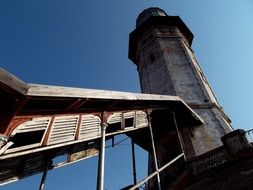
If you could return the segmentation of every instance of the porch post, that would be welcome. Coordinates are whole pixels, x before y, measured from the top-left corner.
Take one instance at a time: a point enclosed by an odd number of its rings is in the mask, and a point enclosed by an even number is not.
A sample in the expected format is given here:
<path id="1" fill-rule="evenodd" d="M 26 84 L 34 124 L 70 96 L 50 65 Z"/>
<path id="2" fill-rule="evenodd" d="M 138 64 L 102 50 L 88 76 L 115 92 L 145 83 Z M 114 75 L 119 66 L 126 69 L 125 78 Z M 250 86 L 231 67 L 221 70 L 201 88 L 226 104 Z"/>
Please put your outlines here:
<path id="1" fill-rule="evenodd" d="M 132 157 L 133 171 L 133 175 L 134 185 L 138 184 L 137 183 L 136 170 L 135 153 L 135 149 L 133 140 L 131 140 L 132 148 Z"/>
<path id="2" fill-rule="evenodd" d="M 44 188 L 46 180 L 47 175 L 50 162 L 49 162 L 47 158 L 46 163 L 43 173 L 40 184 L 39 189 L 40 190 L 44 190 Z"/>
<path id="3" fill-rule="evenodd" d="M 176 130 L 179 141 L 180 146 L 183 154 L 184 154 L 184 159 L 186 159 L 184 150 L 183 146 L 183 142 L 179 131 L 178 126 L 176 119 L 175 113 L 173 112 L 172 111 L 173 119 L 175 126 Z"/>
<path id="4" fill-rule="evenodd" d="M 104 190 L 104 171 L 105 155 L 105 137 L 106 125 L 103 121 L 102 119 L 101 126 L 101 143 L 99 155 L 99 164 L 97 180 L 97 190 Z"/>
<path id="5" fill-rule="evenodd" d="M 159 171 L 157 158 L 156 153 L 155 147 L 153 134 L 151 122 L 150 111 L 148 110 L 147 109 L 148 123 L 150 131 L 151 138 L 152 148 L 153 158 L 154 156 L 155 169 L 157 173 L 156 177 L 157 175 L 157 178 L 158 190 L 162 190 L 161 188 L 160 175 Z"/>

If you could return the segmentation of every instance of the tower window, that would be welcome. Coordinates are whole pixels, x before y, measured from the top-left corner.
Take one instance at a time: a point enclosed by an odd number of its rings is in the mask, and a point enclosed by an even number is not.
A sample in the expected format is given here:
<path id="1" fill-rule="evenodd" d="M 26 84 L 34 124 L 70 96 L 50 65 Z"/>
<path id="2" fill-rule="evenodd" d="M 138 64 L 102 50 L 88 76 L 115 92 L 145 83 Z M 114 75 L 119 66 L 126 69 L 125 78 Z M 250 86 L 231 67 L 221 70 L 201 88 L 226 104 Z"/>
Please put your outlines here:
<path id="1" fill-rule="evenodd" d="M 155 61 L 155 57 L 154 54 L 150 54 L 149 59 L 150 59 L 150 63 L 153 63 Z"/>
<path id="2" fill-rule="evenodd" d="M 15 136 L 11 137 L 10 136 L 10 141 L 14 142 L 14 144 L 10 147 L 13 148 L 21 147 L 23 146 L 30 145 L 38 143 L 40 143 L 42 139 L 44 132 L 44 130 L 37 130 L 39 131 L 34 131 L 21 133 L 17 133 Z"/>
<path id="3" fill-rule="evenodd" d="M 134 126 L 134 118 L 129 118 L 125 119 L 125 128 L 132 127 Z"/>

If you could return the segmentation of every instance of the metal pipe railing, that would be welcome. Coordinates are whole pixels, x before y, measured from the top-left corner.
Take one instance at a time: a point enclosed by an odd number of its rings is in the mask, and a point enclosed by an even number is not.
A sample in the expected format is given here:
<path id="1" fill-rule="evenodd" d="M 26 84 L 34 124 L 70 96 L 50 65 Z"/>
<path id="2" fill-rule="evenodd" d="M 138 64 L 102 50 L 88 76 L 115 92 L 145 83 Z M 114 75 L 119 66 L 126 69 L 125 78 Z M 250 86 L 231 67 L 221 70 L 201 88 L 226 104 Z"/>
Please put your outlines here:
<path id="1" fill-rule="evenodd" d="M 253 129 L 252 129 L 245 131 L 248 137 L 248 141 L 249 139 L 252 143 L 253 141 Z"/>
<path id="2" fill-rule="evenodd" d="M 142 185 L 148 181 L 155 176 L 159 175 L 163 170 L 170 166 L 174 163 L 179 159 L 183 157 L 184 157 L 184 153 L 182 153 L 176 157 L 172 160 L 170 161 L 166 164 L 160 168 L 156 171 L 151 174 L 142 180 L 137 184 L 130 188 L 129 190 L 134 190 Z"/>

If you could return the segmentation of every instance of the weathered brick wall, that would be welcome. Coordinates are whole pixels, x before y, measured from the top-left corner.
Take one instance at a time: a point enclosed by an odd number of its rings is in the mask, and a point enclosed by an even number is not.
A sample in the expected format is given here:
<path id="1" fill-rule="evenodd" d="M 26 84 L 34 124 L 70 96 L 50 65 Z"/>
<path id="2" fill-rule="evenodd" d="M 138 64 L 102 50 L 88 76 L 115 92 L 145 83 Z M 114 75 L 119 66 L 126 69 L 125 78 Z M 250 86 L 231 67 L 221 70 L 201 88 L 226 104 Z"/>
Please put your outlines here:
<path id="1" fill-rule="evenodd" d="M 188 146 L 189 138 L 192 142 L 193 148 L 196 155 L 200 155 L 221 145 L 220 137 L 231 131 L 232 129 L 229 123 L 226 119 L 220 112 L 219 105 L 215 96 L 195 57 L 193 52 L 188 44 L 188 42 L 177 28 L 163 25 L 159 26 L 152 26 L 148 28 L 139 36 L 137 46 L 137 63 L 142 91 L 144 93 L 175 95 L 179 96 L 190 105 L 201 105 L 193 108 L 204 120 L 205 124 L 203 126 L 197 127 L 192 132 L 193 136 L 191 136 L 187 133 L 183 133 L 184 145 L 191 158 L 192 152 Z M 202 105 L 217 105 L 215 106 L 206 106 Z"/>

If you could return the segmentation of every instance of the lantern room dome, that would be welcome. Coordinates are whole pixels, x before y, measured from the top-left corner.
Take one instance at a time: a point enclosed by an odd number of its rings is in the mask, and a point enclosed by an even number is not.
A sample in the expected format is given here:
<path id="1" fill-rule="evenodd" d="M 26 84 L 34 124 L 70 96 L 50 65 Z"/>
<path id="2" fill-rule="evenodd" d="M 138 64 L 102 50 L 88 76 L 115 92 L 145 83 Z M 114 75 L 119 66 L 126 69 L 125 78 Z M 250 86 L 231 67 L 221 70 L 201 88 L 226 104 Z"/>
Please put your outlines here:
<path id="1" fill-rule="evenodd" d="M 146 9 L 141 12 L 138 17 L 136 21 L 136 27 L 140 25 L 150 17 L 153 16 L 167 16 L 166 12 L 163 10 L 157 7 L 152 7 L 147 9 Z"/>

